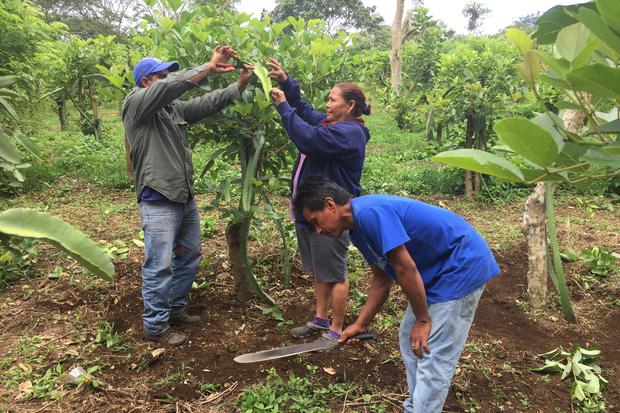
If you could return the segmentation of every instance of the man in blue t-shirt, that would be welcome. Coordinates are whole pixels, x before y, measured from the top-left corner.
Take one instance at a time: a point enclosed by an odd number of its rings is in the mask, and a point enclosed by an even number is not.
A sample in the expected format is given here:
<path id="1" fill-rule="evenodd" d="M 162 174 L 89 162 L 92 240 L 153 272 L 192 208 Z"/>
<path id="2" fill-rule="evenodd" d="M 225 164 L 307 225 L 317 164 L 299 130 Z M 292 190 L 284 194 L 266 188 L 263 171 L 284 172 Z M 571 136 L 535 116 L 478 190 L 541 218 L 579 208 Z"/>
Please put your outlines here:
<path id="1" fill-rule="evenodd" d="M 451 380 L 471 326 L 476 308 L 486 282 L 498 274 L 500 270 L 485 240 L 461 217 L 450 211 L 415 200 L 387 195 L 368 195 L 354 198 L 337 184 L 319 176 L 312 176 L 305 179 L 299 188 L 294 206 L 315 228 L 318 233 L 337 238 L 343 231 L 348 230 L 352 242 L 361 252 L 371 267 L 373 276 L 366 301 L 356 321 L 343 331 L 340 342 L 364 331 L 388 297 L 392 283 L 398 282 L 410 303 L 400 324 L 400 349 L 405 365 L 410 393 L 404 404 L 404 412 L 427 413 L 441 412 L 446 398 Z"/>

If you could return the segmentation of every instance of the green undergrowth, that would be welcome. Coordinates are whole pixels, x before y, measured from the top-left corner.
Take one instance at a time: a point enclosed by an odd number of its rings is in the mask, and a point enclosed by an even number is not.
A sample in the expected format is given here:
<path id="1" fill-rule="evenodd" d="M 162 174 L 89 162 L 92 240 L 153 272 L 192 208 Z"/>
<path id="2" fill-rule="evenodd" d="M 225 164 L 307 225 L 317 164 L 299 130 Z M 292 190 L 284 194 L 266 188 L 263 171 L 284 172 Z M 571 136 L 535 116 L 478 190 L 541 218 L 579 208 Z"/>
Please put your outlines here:
<path id="1" fill-rule="evenodd" d="M 340 409 L 345 408 L 347 402 L 357 405 L 363 405 L 367 412 L 377 413 L 390 411 L 387 404 L 382 401 L 368 384 L 354 384 L 346 382 L 325 384 L 316 378 L 319 367 L 314 365 L 307 365 L 308 374 L 303 377 L 292 374 L 284 378 L 278 374 L 274 368 L 268 370 L 265 381 L 250 388 L 245 389 L 239 398 L 239 406 L 243 413 L 278 413 L 329 413 L 333 411 L 331 407 L 337 405 Z"/>

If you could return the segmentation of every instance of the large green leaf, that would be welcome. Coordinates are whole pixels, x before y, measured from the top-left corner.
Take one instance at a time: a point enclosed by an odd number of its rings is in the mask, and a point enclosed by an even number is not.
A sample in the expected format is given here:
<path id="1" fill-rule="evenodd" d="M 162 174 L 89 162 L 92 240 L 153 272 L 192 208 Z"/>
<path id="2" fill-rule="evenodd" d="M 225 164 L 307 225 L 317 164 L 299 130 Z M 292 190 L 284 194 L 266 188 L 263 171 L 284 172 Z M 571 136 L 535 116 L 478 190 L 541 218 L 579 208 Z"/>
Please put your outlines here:
<path id="1" fill-rule="evenodd" d="M 7 87 L 12 85 L 17 82 L 18 78 L 19 77 L 12 75 L 8 75 L 10 76 L 0 76 L 0 87 Z"/>
<path id="2" fill-rule="evenodd" d="M 562 128 L 564 128 L 564 124 L 562 120 L 554 113 L 550 112 L 546 112 L 535 117 L 530 120 L 551 134 L 554 139 L 563 146 L 564 137 L 561 132 Z"/>
<path id="3" fill-rule="evenodd" d="M 533 42 L 529 35 L 523 31 L 515 28 L 507 28 L 506 31 L 506 35 L 513 43 L 519 50 L 523 55 L 532 48 L 532 44 Z"/>
<path id="4" fill-rule="evenodd" d="M 571 62 L 577 57 L 588 44 L 590 37 L 590 32 L 582 23 L 575 23 L 560 30 L 555 43 L 557 50 L 561 57 Z"/>
<path id="5" fill-rule="evenodd" d="M 253 184 L 256 171 L 265 140 L 263 131 L 260 130 L 256 132 L 256 137 L 254 140 L 254 152 L 251 154 L 246 167 L 243 173 L 241 204 L 244 212 L 248 213 L 251 207 L 254 193 L 253 188 Z"/>
<path id="6" fill-rule="evenodd" d="M 111 281 L 114 274 L 114 266 L 106 254 L 85 234 L 60 219 L 38 211 L 29 209 L 10 209 L 0 213 L 0 234 L 10 235 L 30 238 L 43 239 L 62 248 L 72 257 L 78 261 L 96 276 Z"/>
<path id="7" fill-rule="evenodd" d="M 570 70 L 570 63 L 564 59 L 554 57 L 549 54 L 539 50 L 532 51 L 539 57 L 540 57 L 545 64 L 555 71 L 559 75 L 563 78 Z"/>
<path id="8" fill-rule="evenodd" d="M 263 65 L 259 63 L 255 63 L 254 68 L 255 66 L 254 72 L 258 78 L 262 85 L 263 91 L 266 98 L 269 99 L 270 93 L 272 86 L 271 78 L 268 75 L 268 71 Z"/>
<path id="9" fill-rule="evenodd" d="M 596 6 L 600 14 L 603 19 L 616 33 L 620 33 L 620 2 L 617 0 L 596 0 Z"/>
<path id="10" fill-rule="evenodd" d="M 580 9 L 577 17 L 602 43 L 605 46 L 613 53 L 620 55 L 620 37 L 607 26 L 599 14 L 587 8 Z"/>
<path id="11" fill-rule="evenodd" d="M 611 154 L 620 155 L 620 142 L 615 142 L 615 143 L 608 145 L 605 146 L 600 149 L 604 151 L 605 152 Z"/>
<path id="12" fill-rule="evenodd" d="M 565 27 L 578 22 L 575 18 L 566 13 L 566 11 L 575 13 L 582 7 L 586 7 L 592 9 L 596 8 L 593 3 L 583 3 L 569 6 L 554 6 L 542 15 L 537 21 L 537 29 L 532 37 L 536 39 L 538 44 L 549 44 L 554 43 L 560 31 Z"/>
<path id="13" fill-rule="evenodd" d="M 565 174 L 553 173 L 549 174 L 546 170 L 531 169 L 527 169 L 521 168 L 521 172 L 523 173 L 525 181 L 530 183 L 537 182 L 562 182 L 567 180 Z"/>
<path id="14" fill-rule="evenodd" d="M 541 69 L 540 58 L 533 50 L 528 50 L 524 56 L 523 62 L 517 66 L 518 71 L 523 78 L 531 89 L 535 89 L 535 80 L 539 77 Z"/>
<path id="15" fill-rule="evenodd" d="M 594 147 L 588 149 L 585 153 L 580 159 L 583 161 L 586 161 L 593 164 L 614 169 L 620 169 L 620 154 L 615 154 L 604 151 L 599 148 Z"/>
<path id="16" fill-rule="evenodd" d="M 19 143 L 29 152 L 34 156 L 39 159 L 41 159 L 41 154 L 39 150 L 35 144 L 28 137 L 22 133 L 18 132 L 13 134 L 14 139 Z"/>
<path id="17" fill-rule="evenodd" d="M 434 156 L 431 160 L 448 165 L 494 176 L 510 181 L 524 181 L 524 177 L 520 169 L 515 165 L 505 159 L 490 153 L 481 150 L 473 149 L 459 149 L 442 152 Z"/>
<path id="18" fill-rule="evenodd" d="M 556 160 L 562 148 L 563 144 L 562 140 L 548 132 L 544 128 L 529 120 L 524 118 L 509 118 L 498 121 L 494 125 L 494 129 L 504 143 L 524 158 L 544 168 L 552 165 Z"/>
<path id="19" fill-rule="evenodd" d="M 556 167 L 569 167 L 573 166 L 583 162 L 581 158 L 585 155 L 586 151 L 591 147 L 589 145 L 579 144 L 571 142 L 566 142 L 556 162 Z M 574 168 L 570 170 L 573 172 L 581 173 L 585 171 L 589 167 L 585 166 L 584 167 Z"/>
<path id="20" fill-rule="evenodd" d="M 592 130 L 592 133 L 615 134 L 616 134 L 620 133 L 620 119 L 616 119 L 612 121 L 599 126 Z"/>
<path id="21" fill-rule="evenodd" d="M 547 74 L 541 74 L 539 79 L 543 82 L 561 89 L 571 90 L 572 89 L 571 84 L 564 80 L 560 78 L 546 75 Z"/>
<path id="22" fill-rule="evenodd" d="M 620 101 L 620 68 L 613 68 L 603 64 L 592 64 L 594 65 L 583 66 L 573 70 L 567 74 L 567 79 L 573 86 L 576 90 L 588 92 L 600 97 L 608 97 Z"/>
<path id="23" fill-rule="evenodd" d="M 17 149 L 12 142 L 10 138 L 4 131 L 0 129 L 0 157 L 9 162 L 15 164 L 21 163 L 21 156 Z"/>
<path id="24" fill-rule="evenodd" d="M 18 119 L 18 115 L 12 104 L 10 103 L 5 99 L 1 97 L 0 98 L 0 105 L 2 105 L 7 112 L 16 120 Z"/>

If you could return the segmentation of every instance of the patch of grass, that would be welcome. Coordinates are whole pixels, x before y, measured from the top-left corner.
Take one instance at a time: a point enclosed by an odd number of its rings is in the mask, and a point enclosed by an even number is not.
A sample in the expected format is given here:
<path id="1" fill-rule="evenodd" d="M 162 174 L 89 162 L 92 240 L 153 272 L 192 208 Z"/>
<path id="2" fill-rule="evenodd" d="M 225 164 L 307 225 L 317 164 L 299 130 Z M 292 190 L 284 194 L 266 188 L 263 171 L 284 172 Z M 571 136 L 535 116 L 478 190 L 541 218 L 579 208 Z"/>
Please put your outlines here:
<path id="1" fill-rule="evenodd" d="M 7 287 L 13 282 L 33 275 L 34 271 L 33 266 L 36 262 L 37 252 L 36 241 L 31 239 L 26 238 L 10 237 L 4 244 L 0 242 L 0 292 Z"/>
<path id="2" fill-rule="evenodd" d="M 174 383 L 183 383 L 187 384 L 187 380 L 186 378 L 189 372 L 193 369 L 183 362 L 177 370 L 154 382 L 154 386 L 163 386 Z"/>
<path id="3" fill-rule="evenodd" d="M 58 363 L 48 368 L 43 364 L 54 347 L 52 343 L 45 344 L 43 338 L 39 336 L 25 336 L 9 348 L 8 356 L 0 359 L 0 387 L 8 389 L 19 389 L 19 398 L 26 399 L 32 398 L 58 400 L 62 395 L 60 389 L 63 370 L 62 364 Z"/>
<path id="4" fill-rule="evenodd" d="M 332 406 L 336 404 L 340 410 L 345 400 L 349 401 L 356 400 L 363 404 L 366 411 L 378 413 L 389 411 L 387 404 L 382 401 L 380 395 L 373 389 L 365 383 L 358 384 L 354 386 L 348 383 L 334 383 L 326 385 L 319 382 L 315 377 L 319 366 L 309 364 L 305 366 L 309 374 L 305 377 L 301 377 L 291 374 L 286 378 L 282 378 L 273 368 L 268 370 L 265 382 L 250 388 L 245 389 L 239 398 L 239 402 L 242 412 L 260 413 L 265 412 L 281 412 L 294 413 L 298 412 L 325 413 L 332 412 Z"/>

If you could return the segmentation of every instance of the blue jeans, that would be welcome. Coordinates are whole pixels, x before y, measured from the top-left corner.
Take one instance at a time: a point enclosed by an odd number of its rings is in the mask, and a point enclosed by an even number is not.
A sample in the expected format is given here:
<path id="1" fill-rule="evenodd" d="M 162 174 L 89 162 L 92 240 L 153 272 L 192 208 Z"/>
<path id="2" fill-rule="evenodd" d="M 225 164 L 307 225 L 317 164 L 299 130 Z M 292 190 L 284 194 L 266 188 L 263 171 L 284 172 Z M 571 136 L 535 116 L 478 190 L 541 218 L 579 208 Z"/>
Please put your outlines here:
<path id="1" fill-rule="evenodd" d="M 441 413 L 446 399 L 451 381 L 471 326 L 478 303 L 484 289 L 484 285 L 473 292 L 462 298 L 446 302 L 429 304 L 429 313 L 432 324 L 432 328 L 428 343 L 431 353 L 425 354 L 420 360 L 413 353 L 410 340 L 411 332 L 415 319 L 411 306 L 408 307 L 400 326 L 400 349 L 406 370 L 409 395 L 404 404 L 404 413 Z"/>
<path id="2" fill-rule="evenodd" d="M 145 331 L 150 334 L 157 335 L 166 331 L 169 327 L 168 321 L 171 313 L 182 312 L 187 304 L 187 296 L 195 279 L 201 256 L 200 239 L 200 226 L 198 210 L 193 199 L 184 204 L 172 202 L 165 199 L 156 201 L 140 201 L 140 208 L 145 247 L 145 258 L 142 269 L 142 294 L 144 306 L 143 319 Z"/>

